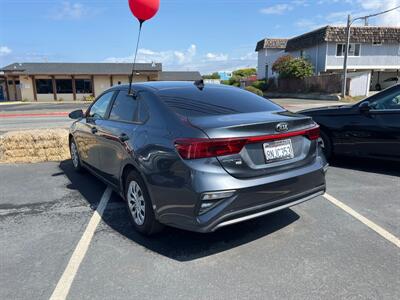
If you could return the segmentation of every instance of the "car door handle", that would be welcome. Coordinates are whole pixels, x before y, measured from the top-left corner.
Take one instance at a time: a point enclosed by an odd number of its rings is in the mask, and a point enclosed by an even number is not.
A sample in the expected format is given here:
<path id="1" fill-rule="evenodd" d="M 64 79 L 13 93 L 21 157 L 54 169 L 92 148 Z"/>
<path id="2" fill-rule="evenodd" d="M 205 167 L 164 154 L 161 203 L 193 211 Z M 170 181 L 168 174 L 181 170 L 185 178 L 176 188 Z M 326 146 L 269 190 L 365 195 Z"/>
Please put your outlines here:
<path id="1" fill-rule="evenodd" d="M 92 127 L 91 130 L 92 134 L 96 134 L 98 131 L 99 130 L 95 127 Z"/>
<path id="2" fill-rule="evenodd" d="M 119 140 L 122 142 L 125 142 L 129 140 L 130 139 L 128 135 L 124 133 L 123 133 L 119 136 Z"/>

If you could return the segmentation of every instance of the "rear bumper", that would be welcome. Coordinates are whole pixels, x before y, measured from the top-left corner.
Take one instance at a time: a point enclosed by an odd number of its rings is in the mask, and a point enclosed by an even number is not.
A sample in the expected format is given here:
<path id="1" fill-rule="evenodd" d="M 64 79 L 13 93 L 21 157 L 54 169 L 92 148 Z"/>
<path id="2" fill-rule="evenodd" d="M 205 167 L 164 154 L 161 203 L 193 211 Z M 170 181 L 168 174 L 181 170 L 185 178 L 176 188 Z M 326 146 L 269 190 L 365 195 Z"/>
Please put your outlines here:
<path id="1" fill-rule="evenodd" d="M 307 192 L 303 194 L 294 196 L 270 203 L 237 211 L 223 216 L 214 223 L 204 229 L 204 232 L 213 231 L 223 227 L 249 220 L 270 214 L 296 205 L 312 199 L 325 193 L 325 187 L 321 188 L 315 189 L 311 194 Z"/>
<path id="2" fill-rule="evenodd" d="M 190 193 L 186 193 L 184 199 L 186 205 L 169 205 L 168 214 L 166 209 L 159 219 L 160 222 L 170 226 L 197 232 L 212 232 L 222 227 L 259 217 L 293 206 L 323 194 L 326 190 L 325 179 L 326 165 L 317 160 L 312 165 L 295 170 L 266 177 L 247 180 L 235 179 L 229 175 L 225 176 L 219 174 L 219 177 L 212 181 L 209 172 L 206 177 L 198 176 L 194 176 L 199 180 L 204 179 L 201 190 L 192 188 Z M 203 192 L 220 191 L 224 190 L 235 190 L 235 194 L 232 196 L 219 201 L 217 205 L 210 210 L 203 214 L 199 215 L 199 208 L 201 204 L 201 196 Z"/>

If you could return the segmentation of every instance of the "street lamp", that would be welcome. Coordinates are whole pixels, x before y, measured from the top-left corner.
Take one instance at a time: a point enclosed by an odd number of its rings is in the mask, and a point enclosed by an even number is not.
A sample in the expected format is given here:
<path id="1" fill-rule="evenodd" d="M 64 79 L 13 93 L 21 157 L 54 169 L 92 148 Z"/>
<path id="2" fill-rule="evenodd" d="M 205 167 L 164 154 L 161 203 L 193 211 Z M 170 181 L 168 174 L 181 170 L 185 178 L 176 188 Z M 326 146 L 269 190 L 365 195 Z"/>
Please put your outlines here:
<path id="1" fill-rule="evenodd" d="M 341 96 L 345 98 L 347 86 L 347 70 L 348 54 L 350 41 L 351 31 L 351 27 L 354 22 L 360 20 L 364 20 L 365 24 L 365 26 L 368 26 L 368 20 L 369 18 L 384 14 L 400 8 L 400 6 L 398 6 L 391 9 L 377 13 L 352 19 L 350 14 L 348 15 L 346 33 L 346 42 L 344 58 L 343 69 L 344 76 L 343 77 L 342 88 L 342 92 Z"/>

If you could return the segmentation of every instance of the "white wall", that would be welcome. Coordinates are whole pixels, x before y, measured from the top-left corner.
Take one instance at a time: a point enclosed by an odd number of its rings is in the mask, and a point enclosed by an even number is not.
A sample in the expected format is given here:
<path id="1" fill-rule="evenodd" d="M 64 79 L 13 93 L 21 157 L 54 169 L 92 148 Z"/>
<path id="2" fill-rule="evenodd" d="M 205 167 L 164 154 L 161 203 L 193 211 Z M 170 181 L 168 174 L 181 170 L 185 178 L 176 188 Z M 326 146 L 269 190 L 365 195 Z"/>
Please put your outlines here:
<path id="1" fill-rule="evenodd" d="M 266 60 L 267 51 L 266 49 L 262 49 L 258 51 L 258 55 L 257 74 L 257 79 L 264 79 L 266 76 L 265 72 Z"/>
<path id="2" fill-rule="evenodd" d="M 371 73 L 369 72 L 355 72 L 353 73 L 349 73 L 350 83 L 349 91 L 349 95 L 354 97 L 357 96 L 368 96 L 369 94 L 370 85 L 371 77 Z"/>
<path id="3" fill-rule="evenodd" d="M 314 74 L 317 75 L 321 73 L 326 71 L 326 61 L 327 43 L 324 42 L 317 45 L 316 46 L 303 49 L 303 57 L 310 61 L 312 64 L 314 68 Z M 301 57 L 301 53 L 300 49 L 295 51 L 291 51 L 286 53 L 291 55 L 294 57 Z"/>
<path id="4" fill-rule="evenodd" d="M 360 70 L 361 69 L 400 69 L 400 43 L 394 44 L 383 44 L 380 46 L 373 46 L 372 43 L 362 43 L 360 50 L 360 56 L 357 57 L 351 56 L 348 57 L 348 68 Z M 344 57 L 336 57 L 336 51 L 337 43 L 329 42 L 327 52 L 327 69 L 342 69 L 343 65 Z"/>

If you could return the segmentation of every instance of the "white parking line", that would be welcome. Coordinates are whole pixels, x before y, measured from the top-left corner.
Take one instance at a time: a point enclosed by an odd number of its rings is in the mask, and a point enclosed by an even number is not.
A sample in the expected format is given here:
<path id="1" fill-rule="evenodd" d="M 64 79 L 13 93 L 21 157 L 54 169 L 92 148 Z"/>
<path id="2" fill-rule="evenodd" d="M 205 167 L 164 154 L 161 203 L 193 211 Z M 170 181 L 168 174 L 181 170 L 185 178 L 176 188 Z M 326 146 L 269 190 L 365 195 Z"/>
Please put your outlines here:
<path id="1" fill-rule="evenodd" d="M 61 300 L 66 299 L 73 281 L 76 275 L 80 265 L 87 251 L 95 231 L 102 217 L 104 211 L 111 196 L 112 191 L 110 187 L 107 187 L 96 210 L 90 220 L 85 230 L 69 261 L 67 266 L 49 300 Z"/>
<path id="2" fill-rule="evenodd" d="M 400 239 L 395 236 L 375 223 L 366 218 L 348 206 L 327 193 L 326 192 L 323 196 L 329 201 L 349 214 L 361 222 L 392 243 L 396 246 L 400 248 Z"/>

